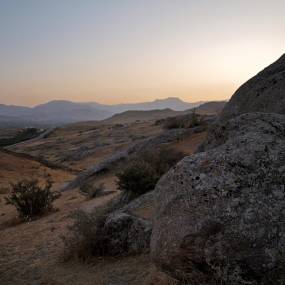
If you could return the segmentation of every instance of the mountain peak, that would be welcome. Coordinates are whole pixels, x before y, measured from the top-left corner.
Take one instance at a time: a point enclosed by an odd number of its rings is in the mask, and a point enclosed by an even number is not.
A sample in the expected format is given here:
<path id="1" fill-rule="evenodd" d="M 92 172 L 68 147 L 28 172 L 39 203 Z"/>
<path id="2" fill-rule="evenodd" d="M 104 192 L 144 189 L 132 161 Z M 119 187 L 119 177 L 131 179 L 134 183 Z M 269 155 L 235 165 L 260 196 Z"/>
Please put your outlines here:
<path id="1" fill-rule="evenodd" d="M 153 102 L 177 102 L 181 103 L 182 101 L 184 104 L 184 101 L 177 97 L 167 97 L 169 98 L 161 99 L 157 99 Z"/>

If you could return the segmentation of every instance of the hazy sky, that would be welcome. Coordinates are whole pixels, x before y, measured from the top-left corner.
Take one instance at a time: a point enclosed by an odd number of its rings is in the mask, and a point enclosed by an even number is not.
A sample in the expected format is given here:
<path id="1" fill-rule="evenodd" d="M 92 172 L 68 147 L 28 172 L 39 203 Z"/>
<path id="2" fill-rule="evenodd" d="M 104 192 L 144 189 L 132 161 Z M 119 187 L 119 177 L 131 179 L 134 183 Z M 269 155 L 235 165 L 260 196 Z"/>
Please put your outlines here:
<path id="1" fill-rule="evenodd" d="M 105 103 L 136 102 L 172 96 L 176 96 L 188 101 L 223 99 L 229 98 L 239 85 L 285 53 L 285 0 L 279 0 L 164 0 L 4 0 L 0 0 L 0 103 L 32 105 L 55 99 L 65 99 L 77 101 L 96 101 Z"/>

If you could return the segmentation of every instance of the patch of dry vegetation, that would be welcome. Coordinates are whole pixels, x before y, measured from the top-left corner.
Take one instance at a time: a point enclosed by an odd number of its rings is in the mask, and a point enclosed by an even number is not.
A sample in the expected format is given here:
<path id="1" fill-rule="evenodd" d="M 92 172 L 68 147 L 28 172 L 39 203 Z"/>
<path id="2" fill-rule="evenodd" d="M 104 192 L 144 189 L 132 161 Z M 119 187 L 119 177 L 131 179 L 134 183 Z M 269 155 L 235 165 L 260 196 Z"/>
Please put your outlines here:
<path id="1" fill-rule="evenodd" d="M 10 194 L 5 198 L 7 204 L 15 206 L 20 217 L 22 219 L 27 221 L 40 216 L 49 212 L 53 210 L 53 202 L 60 197 L 60 192 L 51 192 L 52 182 L 49 180 L 46 181 L 46 185 L 42 187 L 38 184 L 40 183 L 36 180 L 24 180 L 11 185 L 12 189 Z"/>
<path id="2" fill-rule="evenodd" d="M 156 184 L 160 178 L 165 173 L 180 160 L 185 157 L 184 153 L 171 149 L 164 148 L 160 148 L 155 148 L 151 150 L 142 151 L 129 158 L 122 171 L 117 173 L 118 181 L 118 187 L 123 193 L 125 197 L 128 201 L 133 199 L 154 189 Z"/>
<path id="3" fill-rule="evenodd" d="M 80 188 L 80 193 L 81 193 L 86 196 L 90 199 L 91 199 L 104 195 L 105 189 L 106 191 L 105 183 L 102 182 L 98 184 L 87 183 L 83 184 Z"/>
<path id="4" fill-rule="evenodd" d="M 171 129 L 188 128 L 192 128 L 194 127 L 206 125 L 206 123 L 203 116 L 200 115 L 195 112 L 193 112 L 191 113 L 174 117 L 170 117 L 156 122 L 156 124 L 162 124 L 162 127 L 165 129 Z"/>
<path id="5" fill-rule="evenodd" d="M 107 218 L 109 214 L 117 209 L 118 205 L 112 201 L 103 206 L 99 207 L 95 209 L 91 212 L 87 212 L 83 210 L 76 210 L 72 215 L 73 220 L 73 224 L 68 227 L 68 235 L 62 237 L 65 246 L 64 251 L 64 260 L 74 259 L 87 260 L 91 258 L 96 255 L 99 256 L 105 256 L 111 253 L 108 251 L 107 242 L 107 238 L 106 233 L 104 230 L 104 226 Z"/>
<path id="6" fill-rule="evenodd" d="M 19 131 L 13 136 L 10 137 L 0 138 L 0 147 L 4 147 L 28 140 L 34 138 L 44 131 L 34 128 L 27 128 Z"/>

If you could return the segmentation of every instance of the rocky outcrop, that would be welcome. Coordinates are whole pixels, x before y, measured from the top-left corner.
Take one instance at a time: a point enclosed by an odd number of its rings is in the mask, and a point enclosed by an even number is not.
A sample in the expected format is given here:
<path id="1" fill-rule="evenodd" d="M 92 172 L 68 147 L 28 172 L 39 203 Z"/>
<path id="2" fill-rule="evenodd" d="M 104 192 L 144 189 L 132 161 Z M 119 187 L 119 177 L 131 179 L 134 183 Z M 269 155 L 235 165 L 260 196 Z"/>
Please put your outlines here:
<path id="1" fill-rule="evenodd" d="M 151 242 L 151 250 L 152 258 L 160 269 L 178 279 L 201 280 L 197 284 L 210 284 L 213 279 L 217 278 L 226 284 L 282 284 L 280 280 L 284 277 L 285 247 L 285 115 L 253 113 L 239 116 L 224 123 L 219 123 L 211 133 L 205 146 L 205 151 L 185 158 L 180 162 L 160 180 L 155 190 L 156 214 Z"/>
<path id="2" fill-rule="evenodd" d="M 221 120 L 225 120 L 244 113 L 255 112 L 277 113 L 281 114 L 285 114 L 285 53 L 280 59 L 259 73 L 254 77 L 240 87 L 235 93 L 224 109 L 221 115 Z"/>

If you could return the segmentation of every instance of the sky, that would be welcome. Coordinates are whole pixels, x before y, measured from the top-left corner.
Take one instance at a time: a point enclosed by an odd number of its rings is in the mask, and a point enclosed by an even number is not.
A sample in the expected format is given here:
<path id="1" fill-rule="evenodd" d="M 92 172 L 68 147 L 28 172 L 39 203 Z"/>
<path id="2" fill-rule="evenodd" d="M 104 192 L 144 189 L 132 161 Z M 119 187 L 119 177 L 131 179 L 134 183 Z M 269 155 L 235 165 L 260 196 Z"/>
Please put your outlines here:
<path id="1" fill-rule="evenodd" d="M 285 0 L 198 0 L 43 0 L 0 0 L 0 104 L 14 104 L 31 106 L 52 100 L 93 101 L 108 104 L 149 101 L 169 97 L 179 97 L 188 102 L 229 99 L 236 89 L 243 83 L 262 69 L 280 57 L 285 51 L 285 15 Z"/>

